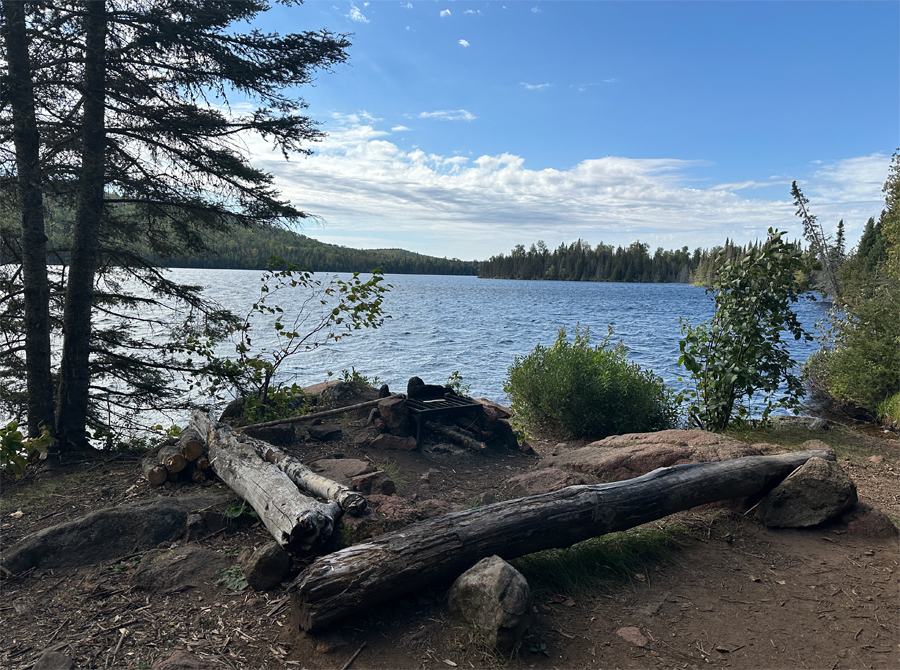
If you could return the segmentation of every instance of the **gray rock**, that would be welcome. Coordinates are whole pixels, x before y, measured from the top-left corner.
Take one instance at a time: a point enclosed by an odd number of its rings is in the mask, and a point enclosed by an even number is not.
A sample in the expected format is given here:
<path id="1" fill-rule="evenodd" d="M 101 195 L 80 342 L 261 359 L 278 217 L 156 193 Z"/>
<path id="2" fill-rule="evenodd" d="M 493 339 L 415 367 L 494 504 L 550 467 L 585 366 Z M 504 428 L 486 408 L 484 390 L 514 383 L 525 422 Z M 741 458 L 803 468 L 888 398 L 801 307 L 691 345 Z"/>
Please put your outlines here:
<path id="1" fill-rule="evenodd" d="M 254 551 L 245 566 L 244 575 L 250 587 L 257 591 L 265 591 L 277 587 L 289 574 L 291 567 L 291 561 L 289 555 L 274 541 L 266 544 Z"/>
<path id="2" fill-rule="evenodd" d="M 32 666 L 32 670 L 70 670 L 75 667 L 73 660 L 66 655 L 58 651 L 49 649 L 44 651 L 36 663 Z"/>
<path id="3" fill-rule="evenodd" d="M 503 652 L 509 652 L 522 636 L 530 622 L 532 599 L 527 580 L 514 568 L 498 556 L 491 556 L 480 561 L 456 580 L 450 590 L 448 597 L 448 604 L 451 614 L 464 622 L 474 626 L 485 635 L 487 643 Z"/>
<path id="4" fill-rule="evenodd" d="M 828 430 L 828 424 L 826 420 L 819 418 L 815 418 L 810 420 L 807 426 L 810 431 L 821 431 Z"/>
<path id="5" fill-rule="evenodd" d="M 135 588 L 153 592 L 160 592 L 187 585 L 198 587 L 204 584 L 214 584 L 218 578 L 217 572 L 232 564 L 226 557 L 214 551 L 191 544 L 168 550 L 156 550 L 145 555 L 130 578 L 130 582 Z"/>
<path id="6" fill-rule="evenodd" d="M 839 514 L 857 502 L 856 486 L 850 477 L 837 463 L 819 458 L 812 458 L 792 473 L 780 484 L 764 497 L 757 508 L 757 516 L 766 526 L 775 527 L 801 528 L 817 525 Z"/>
<path id="7" fill-rule="evenodd" d="M 394 397 L 382 399 L 378 404 L 378 410 L 388 432 L 399 437 L 408 437 L 410 434 L 410 423 L 406 400 L 402 398 Z"/>
<path id="8" fill-rule="evenodd" d="M 3 551 L 2 566 L 13 573 L 18 573 L 32 567 L 48 569 L 84 565 L 108 561 L 146 549 L 150 549 L 184 531 L 186 519 L 194 510 L 207 508 L 225 500 L 225 493 L 210 492 L 187 496 L 167 496 L 131 503 L 119 504 L 112 508 L 96 511 L 78 519 L 49 527 L 31 534 Z"/>
<path id="9" fill-rule="evenodd" d="M 328 385 L 321 391 L 319 403 L 321 409 L 333 409 L 350 406 L 377 399 L 379 395 L 379 390 L 357 382 L 340 381 Z"/>
<path id="10" fill-rule="evenodd" d="M 370 445 L 373 448 L 388 450 L 398 450 L 411 451 L 415 450 L 417 446 L 417 440 L 413 437 L 399 437 L 388 433 L 384 433 L 373 439 Z"/>
<path id="11" fill-rule="evenodd" d="M 306 427 L 308 434 L 315 439 L 321 441 L 336 441 L 342 439 L 342 430 L 339 426 L 332 424 L 321 424 Z"/>
<path id="12" fill-rule="evenodd" d="M 357 459 L 343 458 L 330 458 L 317 460 L 310 464 L 311 469 L 323 476 L 343 484 L 349 484 L 352 478 L 375 471 L 371 463 Z"/>

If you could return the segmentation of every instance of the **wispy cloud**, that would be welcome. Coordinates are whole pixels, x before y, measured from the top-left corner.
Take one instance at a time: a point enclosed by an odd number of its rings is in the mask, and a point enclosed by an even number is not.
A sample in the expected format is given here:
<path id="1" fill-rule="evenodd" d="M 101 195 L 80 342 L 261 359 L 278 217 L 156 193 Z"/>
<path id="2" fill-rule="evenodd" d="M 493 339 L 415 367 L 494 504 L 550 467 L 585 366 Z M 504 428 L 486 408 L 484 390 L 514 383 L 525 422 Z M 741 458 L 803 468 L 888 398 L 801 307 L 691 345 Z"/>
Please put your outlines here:
<path id="1" fill-rule="evenodd" d="M 351 8 L 349 14 L 347 15 L 351 20 L 363 23 L 369 23 L 369 21 L 355 5 L 351 3 Z"/>
<path id="2" fill-rule="evenodd" d="M 404 4 L 401 3 L 401 6 L 407 9 L 413 9 L 413 7 L 412 3 L 408 2 Z"/>
<path id="3" fill-rule="evenodd" d="M 475 116 L 466 110 L 461 109 L 459 110 L 440 110 L 432 112 L 423 112 L 419 114 L 419 118 L 453 121 L 461 120 L 468 121 L 476 120 Z"/>
<path id="4" fill-rule="evenodd" d="M 445 18 L 451 16 L 451 13 L 449 9 L 445 9 L 441 11 L 440 12 L 440 16 L 441 18 Z"/>
<path id="5" fill-rule="evenodd" d="M 419 148 L 404 149 L 388 139 L 389 132 L 378 129 L 378 122 L 362 114 L 333 117 L 327 128 L 329 134 L 311 157 L 286 163 L 262 141 L 247 141 L 255 164 L 276 176 L 276 184 L 294 204 L 327 220 L 323 235 L 341 243 L 362 246 L 365 236 L 377 236 L 386 243 L 440 256 L 483 259 L 497 253 L 507 253 L 513 245 L 543 239 L 552 246 L 580 237 L 592 243 L 627 244 L 638 238 L 654 247 L 711 246 L 729 237 L 743 242 L 763 238 L 768 227 L 777 227 L 798 238 L 803 233 L 787 191 L 777 199 L 741 196 L 765 185 L 783 185 L 784 180 L 746 180 L 703 189 L 694 187 L 696 172 L 715 169 L 711 163 L 670 158 L 641 158 L 610 157 L 585 160 L 568 169 L 530 169 L 523 157 L 508 153 L 472 158 L 431 154 Z M 833 225 L 842 217 L 850 223 L 852 211 L 866 212 L 859 225 L 882 208 L 880 185 L 888 171 L 889 156 L 879 155 L 828 162 L 810 169 L 810 186 L 804 190 L 824 225 Z M 456 117 L 465 110 L 426 113 L 422 118 Z"/>
<path id="6" fill-rule="evenodd" d="M 548 88 L 552 85 L 548 83 L 540 84 L 532 84 L 524 82 L 519 83 L 528 90 L 543 90 Z"/>
<path id="7" fill-rule="evenodd" d="M 460 45 L 464 47 L 468 47 L 471 45 L 470 44 L 467 40 L 463 39 L 461 39 L 458 41 L 459 45 Z"/>
<path id="8" fill-rule="evenodd" d="M 466 14 L 471 15 L 478 14 L 478 15 L 482 14 L 481 10 L 474 10 L 468 9 L 463 12 L 463 14 Z"/>
<path id="9" fill-rule="evenodd" d="M 391 128 L 391 132 L 401 132 L 410 130 L 407 126 L 401 125 L 396 125 Z"/>
<path id="10" fill-rule="evenodd" d="M 532 14 L 533 13 L 540 13 L 540 11 L 538 7 L 536 6 L 531 9 Z"/>

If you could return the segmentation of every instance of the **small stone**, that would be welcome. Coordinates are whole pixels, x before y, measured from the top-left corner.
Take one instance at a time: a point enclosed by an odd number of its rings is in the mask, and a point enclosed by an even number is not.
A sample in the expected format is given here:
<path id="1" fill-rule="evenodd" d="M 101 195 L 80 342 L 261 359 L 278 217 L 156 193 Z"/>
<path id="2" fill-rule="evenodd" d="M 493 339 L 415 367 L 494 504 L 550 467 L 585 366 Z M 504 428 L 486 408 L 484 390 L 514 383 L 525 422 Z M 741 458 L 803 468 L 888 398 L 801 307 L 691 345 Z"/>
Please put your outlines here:
<path id="1" fill-rule="evenodd" d="M 875 465 L 879 465 L 883 462 L 884 458 L 882 455 L 872 455 L 874 456 L 870 456 L 867 460 L 871 463 Z"/>
<path id="2" fill-rule="evenodd" d="M 32 670 L 70 670 L 75 667 L 73 660 L 64 654 L 60 652 L 52 650 L 46 650 L 32 667 Z"/>
<path id="3" fill-rule="evenodd" d="M 389 450 L 397 450 L 412 451 L 416 449 L 417 445 L 416 439 L 412 437 L 400 437 L 387 433 L 383 433 L 374 439 L 371 443 L 371 447 L 374 448 Z"/>
<path id="4" fill-rule="evenodd" d="M 396 487 L 395 483 L 388 474 L 382 471 L 378 471 L 364 474 L 350 479 L 350 485 L 364 495 L 376 494 L 389 496 L 396 494 Z"/>
<path id="5" fill-rule="evenodd" d="M 342 436 L 342 431 L 340 427 L 332 424 L 321 424 L 307 427 L 307 431 L 311 437 L 317 440 L 324 441 L 333 441 L 340 440 Z"/>
<path id="6" fill-rule="evenodd" d="M 252 555 L 245 566 L 244 575 L 248 583 L 254 590 L 261 591 L 269 590 L 278 586 L 290 571 L 291 563 L 290 557 L 274 540 L 257 549 Z"/>
<path id="7" fill-rule="evenodd" d="M 648 640 L 641 632 L 639 628 L 635 627 L 624 627 L 616 630 L 616 635 L 635 646 L 644 647 L 648 644 Z"/>

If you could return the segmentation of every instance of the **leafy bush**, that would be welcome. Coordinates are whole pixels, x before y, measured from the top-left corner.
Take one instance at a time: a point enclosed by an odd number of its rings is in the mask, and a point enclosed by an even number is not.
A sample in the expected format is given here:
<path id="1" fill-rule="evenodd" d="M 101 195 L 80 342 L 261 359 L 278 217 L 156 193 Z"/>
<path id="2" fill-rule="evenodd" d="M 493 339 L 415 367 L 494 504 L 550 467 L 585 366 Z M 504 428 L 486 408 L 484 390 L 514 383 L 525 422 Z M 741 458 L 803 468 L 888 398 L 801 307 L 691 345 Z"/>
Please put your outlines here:
<path id="1" fill-rule="evenodd" d="M 39 438 L 26 439 L 19 429 L 18 422 L 12 421 L 4 427 L 0 426 L 0 472 L 7 472 L 13 474 L 17 479 L 22 477 L 25 473 L 29 460 L 36 455 L 45 455 L 50 447 L 55 444 L 55 440 L 50 434 L 49 429 L 45 426 L 41 427 L 42 434 Z"/>
<path id="2" fill-rule="evenodd" d="M 804 294 L 806 287 L 803 277 L 813 269 L 813 262 L 797 246 L 782 239 L 785 233 L 770 230 L 767 241 L 759 248 L 752 248 L 742 257 L 732 260 L 722 259 L 715 287 L 715 314 L 710 321 L 694 326 L 682 320 L 681 356 L 678 363 L 690 373 L 694 386 L 683 395 L 690 421 L 699 428 L 717 431 L 725 430 L 735 419 L 744 423 L 752 416 L 754 395 L 760 394 L 761 417 L 764 421 L 776 407 L 796 409 L 804 392 L 800 379 L 793 371 L 796 365 L 783 338 L 785 334 L 795 339 L 813 339 L 803 328 L 791 306 Z"/>
<path id="3" fill-rule="evenodd" d="M 555 344 L 549 348 L 538 344 L 533 352 L 523 358 L 516 357 L 503 388 L 509 396 L 518 421 L 532 431 L 546 432 L 563 436 L 600 438 L 615 434 L 652 431 L 675 427 L 677 409 L 671 391 L 653 371 L 645 371 L 626 358 L 626 348 L 621 344 L 610 347 L 611 329 L 601 345 L 594 347 L 590 346 L 589 328 L 582 331 L 576 327 L 573 343 L 567 341 L 565 328 L 560 330 Z"/>

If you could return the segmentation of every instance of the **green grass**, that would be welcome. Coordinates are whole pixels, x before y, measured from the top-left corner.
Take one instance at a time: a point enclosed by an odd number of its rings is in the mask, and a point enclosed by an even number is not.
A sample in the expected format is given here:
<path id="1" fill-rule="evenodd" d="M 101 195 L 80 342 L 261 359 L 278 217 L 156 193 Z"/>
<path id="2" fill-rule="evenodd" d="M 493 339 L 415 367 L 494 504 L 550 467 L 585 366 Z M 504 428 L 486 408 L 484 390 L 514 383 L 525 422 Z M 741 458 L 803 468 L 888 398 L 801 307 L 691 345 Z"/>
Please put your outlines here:
<path id="1" fill-rule="evenodd" d="M 585 596 L 593 593 L 606 582 L 612 581 L 617 582 L 640 581 L 649 568 L 662 562 L 688 535 L 687 529 L 679 524 L 644 526 L 590 539 L 565 549 L 552 549 L 528 555 L 512 561 L 515 567 L 523 573 L 535 593 L 563 593 L 573 596 Z"/>

